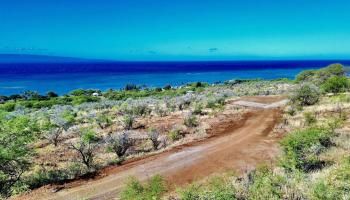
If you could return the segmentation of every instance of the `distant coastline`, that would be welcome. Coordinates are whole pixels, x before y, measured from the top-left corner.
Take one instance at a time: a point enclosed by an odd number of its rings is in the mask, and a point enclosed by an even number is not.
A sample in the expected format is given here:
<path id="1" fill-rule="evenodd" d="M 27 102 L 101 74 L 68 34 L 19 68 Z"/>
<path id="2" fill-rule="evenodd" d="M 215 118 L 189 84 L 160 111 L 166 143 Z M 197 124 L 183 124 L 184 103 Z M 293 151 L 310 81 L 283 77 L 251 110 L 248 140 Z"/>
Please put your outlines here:
<path id="1" fill-rule="evenodd" d="M 49 91 L 55 91 L 59 94 L 64 94 L 76 89 L 98 89 L 104 91 L 108 89 L 118 89 L 123 88 L 126 84 L 131 83 L 138 85 L 145 85 L 149 87 L 162 87 L 168 84 L 176 86 L 198 81 L 212 83 L 236 79 L 255 79 L 259 78 L 268 80 L 280 78 L 294 79 L 295 75 L 301 71 L 307 69 L 315 69 L 323 67 L 333 63 L 341 63 L 346 66 L 350 65 L 350 61 L 342 60 L 306 60 L 292 61 L 242 61 L 174 62 L 91 62 L 25 63 L 4 63 L 0 64 L 0 95 L 8 95 L 22 93 L 27 90 L 36 91 L 43 94 Z"/>

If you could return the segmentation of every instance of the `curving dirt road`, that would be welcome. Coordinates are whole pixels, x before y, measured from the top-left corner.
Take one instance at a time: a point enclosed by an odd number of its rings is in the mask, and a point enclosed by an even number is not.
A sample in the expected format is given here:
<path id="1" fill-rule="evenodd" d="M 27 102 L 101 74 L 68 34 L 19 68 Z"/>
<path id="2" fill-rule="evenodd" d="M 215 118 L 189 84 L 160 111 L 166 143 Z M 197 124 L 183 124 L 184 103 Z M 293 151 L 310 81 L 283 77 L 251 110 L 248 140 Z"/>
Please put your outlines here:
<path id="1" fill-rule="evenodd" d="M 87 181 L 80 185 L 62 190 L 54 193 L 48 190 L 35 192 L 25 197 L 25 199 L 50 199 L 54 200 L 95 199 L 115 199 L 129 176 L 134 176 L 141 180 L 145 180 L 154 175 L 159 174 L 165 177 L 170 185 L 174 186 L 189 183 L 195 180 L 203 179 L 211 175 L 229 170 L 243 171 L 251 168 L 262 162 L 274 160 L 272 159 L 279 152 L 277 142 L 279 138 L 269 135 L 280 116 L 280 111 L 275 108 L 268 108 L 266 109 L 253 109 L 247 113 L 238 126 L 230 126 L 224 129 L 225 134 L 187 145 L 153 156 L 133 162 L 117 168 L 107 176 L 96 180 Z"/>

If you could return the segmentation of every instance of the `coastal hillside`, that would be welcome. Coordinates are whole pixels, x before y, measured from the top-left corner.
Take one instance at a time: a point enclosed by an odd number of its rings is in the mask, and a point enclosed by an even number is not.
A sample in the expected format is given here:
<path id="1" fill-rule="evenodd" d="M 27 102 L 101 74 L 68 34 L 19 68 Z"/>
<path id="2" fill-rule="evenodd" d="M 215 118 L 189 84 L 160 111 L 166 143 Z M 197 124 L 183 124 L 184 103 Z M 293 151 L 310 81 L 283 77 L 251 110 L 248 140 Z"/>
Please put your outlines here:
<path id="1" fill-rule="evenodd" d="M 342 65 L 334 64 L 322 69 L 303 71 L 293 80 L 282 79 L 269 81 L 263 80 L 235 80 L 213 85 L 200 82 L 193 83 L 174 88 L 170 84 L 160 88 L 144 88 L 130 83 L 120 90 L 76 90 L 61 96 L 52 91 L 44 95 L 32 91 L 0 98 L 0 129 L 1 133 L 0 156 L 0 190 L 2 198 L 23 199 L 135 199 L 294 199 L 347 199 L 349 195 L 347 188 L 349 181 L 348 177 L 349 157 L 348 116 L 348 92 L 350 85 Z"/>

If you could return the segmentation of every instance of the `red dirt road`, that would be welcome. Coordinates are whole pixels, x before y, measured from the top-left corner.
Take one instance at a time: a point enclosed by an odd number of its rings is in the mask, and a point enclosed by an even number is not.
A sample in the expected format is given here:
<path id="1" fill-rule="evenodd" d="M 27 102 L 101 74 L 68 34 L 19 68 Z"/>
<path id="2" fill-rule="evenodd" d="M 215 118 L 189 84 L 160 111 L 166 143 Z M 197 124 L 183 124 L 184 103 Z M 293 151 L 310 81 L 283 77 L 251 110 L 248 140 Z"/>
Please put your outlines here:
<path id="1" fill-rule="evenodd" d="M 48 199 L 57 200 L 100 199 L 115 199 L 125 183 L 128 177 L 133 176 L 142 181 L 147 179 L 154 175 L 159 174 L 165 177 L 169 184 L 173 186 L 186 184 L 196 180 L 200 180 L 216 173 L 224 172 L 229 170 L 242 171 L 252 168 L 258 164 L 263 162 L 270 161 L 279 153 L 277 142 L 278 138 L 269 134 L 278 120 L 281 112 L 277 109 L 254 109 L 248 112 L 239 123 L 231 126 L 223 125 L 223 127 L 217 127 L 222 133 L 214 137 L 187 145 L 133 162 L 127 164 L 116 168 L 103 178 L 87 181 L 80 185 L 62 190 L 54 193 L 48 190 L 40 189 L 19 199 Z"/>

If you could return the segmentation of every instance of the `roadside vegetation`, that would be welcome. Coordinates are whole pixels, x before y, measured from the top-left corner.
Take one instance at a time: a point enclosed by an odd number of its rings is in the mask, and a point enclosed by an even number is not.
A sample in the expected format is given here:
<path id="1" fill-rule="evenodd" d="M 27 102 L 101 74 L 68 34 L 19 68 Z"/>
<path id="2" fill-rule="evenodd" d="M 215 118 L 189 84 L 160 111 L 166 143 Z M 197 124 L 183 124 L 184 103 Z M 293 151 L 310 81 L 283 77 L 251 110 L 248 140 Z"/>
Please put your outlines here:
<path id="1" fill-rule="evenodd" d="M 241 175 L 226 174 L 210 178 L 204 183 L 194 183 L 184 188 L 179 188 L 175 194 L 163 195 L 163 199 L 200 200 L 231 200 L 239 199 L 256 200 L 279 199 L 340 200 L 350 199 L 350 123 L 348 117 L 350 113 L 350 98 L 348 80 L 344 71 L 339 69 L 339 65 L 332 65 L 317 71 L 303 72 L 297 77 L 298 83 L 290 94 L 290 104 L 286 107 L 282 122 L 275 128 L 275 132 L 285 135 L 280 143 L 282 154 L 274 164 L 262 164 L 253 170 L 245 172 Z M 125 190 L 131 189 L 127 185 Z"/>
<path id="2" fill-rule="evenodd" d="M 119 165 L 128 159 L 156 152 L 182 144 L 194 139 L 204 137 L 209 123 L 224 110 L 227 100 L 246 95 L 284 94 L 292 84 L 289 80 L 264 81 L 260 80 L 236 80 L 214 85 L 198 82 L 185 85 L 175 88 L 169 85 L 162 88 L 147 88 L 129 84 L 120 90 L 110 90 L 103 92 L 96 90 L 76 90 L 66 95 L 60 96 L 53 92 L 49 92 L 45 95 L 29 91 L 22 94 L 0 97 L 0 189 L 1 196 L 6 197 L 43 186 L 47 184 L 59 184 L 82 177 L 93 176 L 99 169 L 111 165 Z M 242 115 L 243 108 L 230 108 L 229 113 L 238 118 Z"/>
<path id="3" fill-rule="evenodd" d="M 262 166 L 240 178 L 228 176 L 215 179 L 206 187 L 196 185 L 180 190 L 176 198 L 185 199 L 280 199 L 292 194 L 299 195 L 312 199 L 310 195 L 323 195 L 320 191 L 327 187 L 337 194 L 348 186 L 342 177 L 346 175 L 349 165 L 348 151 L 345 147 L 349 137 L 339 129 L 347 126 L 347 115 L 350 99 L 346 93 L 350 87 L 342 65 L 332 65 L 321 70 L 301 73 L 295 81 L 282 79 L 269 81 L 265 80 L 235 80 L 213 85 L 199 82 L 176 87 L 167 85 L 162 88 L 146 88 L 131 84 L 126 85 L 124 89 L 103 91 L 93 90 L 77 90 L 61 97 L 52 91 L 44 95 L 29 91 L 23 94 L 0 97 L 0 197 L 4 198 L 50 184 L 60 184 L 82 177 L 94 176 L 99 169 L 112 165 L 121 165 L 126 160 L 161 151 L 205 136 L 208 129 L 215 125 L 212 121 L 224 112 L 238 118 L 246 111 L 241 107 L 227 107 L 227 102 L 241 96 L 266 95 L 290 95 L 291 103 L 286 109 L 284 124 L 280 128 L 285 133 L 290 132 L 281 143 L 285 155 L 281 157 L 276 168 Z M 132 178 L 121 196 L 125 199 L 161 199 L 166 193 L 166 183 L 162 177 L 156 176 L 146 183 L 141 183 Z M 300 191 L 299 183 L 305 184 L 309 182 L 313 184 L 309 191 Z M 340 149 L 344 158 L 333 152 Z M 322 106 L 326 106 L 323 112 Z"/>

